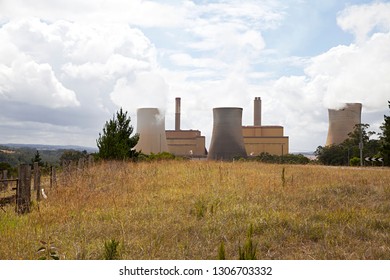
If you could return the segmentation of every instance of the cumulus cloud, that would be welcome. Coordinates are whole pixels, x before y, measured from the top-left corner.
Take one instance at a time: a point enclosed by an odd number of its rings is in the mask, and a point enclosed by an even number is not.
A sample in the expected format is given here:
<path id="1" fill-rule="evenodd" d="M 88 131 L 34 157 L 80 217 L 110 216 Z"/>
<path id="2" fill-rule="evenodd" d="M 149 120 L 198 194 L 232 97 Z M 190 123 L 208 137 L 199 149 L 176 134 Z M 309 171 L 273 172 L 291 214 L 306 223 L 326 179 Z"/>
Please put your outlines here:
<path id="1" fill-rule="evenodd" d="M 357 42 L 364 42 L 367 38 L 373 32 L 389 32 L 390 28 L 390 3 L 380 2 L 375 3 L 360 5 L 353 5 L 348 7 L 341 12 L 340 13 L 337 19 L 338 25 L 344 30 L 352 33 L 355 35 Z"/>
<path id="2" fill-rule="evenodd" d="M 45 57 L 49 52 L 49 48 L 45 48 L 41 42 L 50 42 L 51 38 L 44 38 L 45 31 L 39 29 L 39 21 L 35 20 L 20 21 L 11 22 L 2 26 L 0 30 L 0 40 L 4 42 L 0 47 L 0 54 L 1 58 L 0 69 L 0 97 L 4 101 L 12 101 L 38 105 L 51 108 L 79 106 L 80 104 L 74 91 L 63 85 L 51 64 L 49 57 Z M 42 52 L 39 47 L 40 47 L 48 52 Z M 43 29 L 48 25 L 42 24 Z"/>
<path id="3" fill-rule="evenodd" d="M 99 0 L 82 0 L 84 1 L 72 0 L 65 1 L 57 0 L 48 1 L 42 0 L 37 0 L 33 2 L 22 0 L 4 0 L 0 2 L 0 7 L 3 19 L 0 14 L 0 20 L 9 20 L 15 18 L 20 18 L 33 16 L 53 22 L 61 19 L 73 22 L 90 23 L 128 23 L 137 26 L 143 26 L 152 27 L 159 26 L 167 27 L 180 25 L 184 18 L 185 8 L 167 4 L 156 1 L 140 0 L 113 0 L 109 1 Z"/>
<path id="4" fill-rule="evenodd" d="M 10 68 L 0 64 L 0 84 L 3 84 L 0 88 L 0 97 L 2 97 L 3 101 L 14 101 L 49 107 L 53 108 L 73 106 L 79 106 L 80 104 L 77 99 L 75 92 L 66 88 L 58 80 L 49 64 L 39 64 L 25 57 L 15 59 Z"/>
<path id="5" fill-rule="evenodd" d="M 59 20 L 52 22 L 45 22 L 39 19 L 30 17 L 21 19 L 13 19 L 0 26 L 0 48 L 0 85 L 1 117 L 20 126 L 41 127 L 45 124 L 53 128 L 53 133 L 59 133 L 62 127 L 66 138 L 73 141 L 75 137 L 71 137 L 64 131 L 72 130 L 85 140 L 88 131 L 90 133 L 86 145 L 94 146 L 94 138 L 105 122 L 118 107 L 125 107 L 128 103 L 125 92 L 118 93 L 124 80 L 129 87 L 133 83 L 139 90 L 131 90 L 128 94 L 134 94 L 131 103 L 135 107 L 140 105 L 137 94 L 152 101 L 154 96 L 140 91 L 144 89 L 142 83 L 149 84 L 159 79 L 149 80 L 142 77 L 152 78 L 158 76 L 157 71 L 156 50 L 147 37 L 138 29 L 122 23 L 90 24 Z M 50 137 L 39 138 L 39 133 L 29 133 L 29 142 L 49 141 Z M 5 134 L 2 136 L 12 140 L 12 135 Z M 111 98 L 110 92 L 114 92 L 115 98 Z M 9 130 L 3 123 L 2 128 Z M 32 140 L 33 136 L 40 140 Z M 139 76 L 139 72 L 145 73 Z"/>

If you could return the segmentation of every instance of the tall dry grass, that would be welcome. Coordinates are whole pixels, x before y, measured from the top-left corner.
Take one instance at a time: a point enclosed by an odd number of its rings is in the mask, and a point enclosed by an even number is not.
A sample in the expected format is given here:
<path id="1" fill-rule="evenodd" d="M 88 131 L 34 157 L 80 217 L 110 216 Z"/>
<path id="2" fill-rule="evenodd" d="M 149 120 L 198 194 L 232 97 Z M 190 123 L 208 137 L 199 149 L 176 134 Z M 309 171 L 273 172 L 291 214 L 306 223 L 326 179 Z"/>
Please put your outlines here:
<path id="1" fill-rule="evenodd" d="M 260 259 L 390 259 L 390 169 L 335 168 L 318 166 L 288 166 L 263 164 L 252 162 L 222 162 L 170 161 L 172 162 L 134 163 L 111 162 L 99 164 L 92 168 L 63 180 L 59 178 L 57 189 L 48 191 L 48 199 L 40 202 L 34 202 L 32 214 L 17 216 L 10 205 L 0 212 L 0 259 L 39 259 L 37 251 L 43 241 L 54 246 L 61 259 L 104 259 L 105 243 L 112 241 L 119 242 L 117 255 L 123 259 L 216 259 L 222 242 L 228 259 L 237 259 L 240 246 L 245 243 L 249 226 L 253 227 L 252 241 L 257 244 L 256 257 Z"/>

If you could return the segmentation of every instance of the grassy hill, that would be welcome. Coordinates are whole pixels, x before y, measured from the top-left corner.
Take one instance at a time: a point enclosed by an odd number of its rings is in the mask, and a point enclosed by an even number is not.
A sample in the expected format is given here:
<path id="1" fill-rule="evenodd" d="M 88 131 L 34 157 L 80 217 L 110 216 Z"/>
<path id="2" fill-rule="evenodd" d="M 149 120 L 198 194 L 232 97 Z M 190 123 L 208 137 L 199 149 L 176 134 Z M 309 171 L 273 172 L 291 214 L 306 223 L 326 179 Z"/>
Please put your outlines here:
<path id="1" fill-rule="evenodd" d="M 4 207 L 5 212 L 0 210 L 0 259 L 37 259 L 43 255 L 37 251 L 43 244 L 53 244 L 60 259 L 106 259 L 110 245 L 120 259 L 217 259 L 221 244 L 224 244 L 226 259 L 238 259 L 240 250 L 248 240 L 248 229 L 253 228 L 251 239 L 258 259 L 390 259 L 390 169 L 340 168 L 319 166 L 277 165 L 248 162 L 169 161 L 163 162 L 128 163 L 116 162 L 98 164 L 93 168 L 71 175 L 59 174 L 57 189 L 46 190 L 49 199 L 39 202 L 34 202 L 32 214 L 17 217 L 12 206 Z"/>

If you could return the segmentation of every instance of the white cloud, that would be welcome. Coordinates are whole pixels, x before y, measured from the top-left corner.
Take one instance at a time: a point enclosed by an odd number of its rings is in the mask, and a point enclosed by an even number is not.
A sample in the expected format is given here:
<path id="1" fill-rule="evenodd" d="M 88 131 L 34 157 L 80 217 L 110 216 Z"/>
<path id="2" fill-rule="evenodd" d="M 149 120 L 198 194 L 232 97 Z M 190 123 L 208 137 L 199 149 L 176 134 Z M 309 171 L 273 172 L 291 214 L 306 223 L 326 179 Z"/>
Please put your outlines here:
<path id="1" fill-rule="evenodd" d="M 124 93 L 112 101 L 110 93 L 118 89 L 121 80 L 129 81 L 128 86 L 132 85 L 133 80 L 138 79 L 134 85 L 139 87 L 139 91 L 133 91 L 129 93 L 138 94 L 146 99 L 147 95 L 142 93 L 142 83 L 147 85 L 159 80 L 151 78 L 157 70 L 156 49 L 140 30 L 130 27 L 126 24 L 86 24 L 61 20 L 53 22 L 44 22 L 36 18 L 10 20 L 0 27 L 0 40 L 5 43 L 0 45 L 0 115 L 4 118 L 16 121 L 19 125 L 39 127 L 53 127 L 53 133 L 61 134 L 61 130 L 55 128 L 64 127 L 62 144 L 67 138 L 70 144 L 76 138 L 64 132 L 69 128 L 81 137 L 78 143 L 84 139 L 88 145 L 93 145 L 96 136 L 104 123 L 118 107 L 126 107 L 128 103 Z M 138 97 L 133 95 L 131 103 L 135 107 L 139 106 Z M 61 139 L 61 136 L 47 136 L 36 142 L 52 139 Z M 29 133 L 28 140 L 30 143 L 37 133 Z M 145 81 L 140 72 L 145 73 L 150 81 Z M 10 133 L 1 138 L 14 139 Z M 89 134 L 89 139 L 85 138 L 87 130 Z"/>
<path id="2" fill-rule="evenodd" d="M 3 101 L 13 101 L 54 108 L 80 105 L 76 97 L 75 92 L 65 87 L 59 82 L 50 65 L 46 63 L 42 64 L 37 63 L 26 56 L 21 56 L 16 58 L 9 68 L 5 65 L 0 65 L 0 93 L 0 97 Z"/>
<path id="3" fill-rule="evenodd" d="M 390 32 L 390 3 L 380 2 L 370 4 L 358 5 L 349 6 L 340 13 L 337 19 L 337 22 L 342 29 L 350 32 L 354 34 L 356 38 L 357 42 L 364 42 L 367 38 L 372 32 Z"/>
<path id="4" fill-rule="evenodd" d="M 171 58 L 172 62 L 179 66 L 189 67 L 200 68 L 219 69 L 226 68 L 227 64 L 223 61 L 211 58 L 194 58 L 190 55 L 186 53 L 177 53 L 170 55 L 170 60 Z"/>
<path id="5" fill-rule="evenodd" d="M 2 12 L 2 17 L 0 16 L 1 21 L 17 18 L 23 18 L 32 16 L 53 22 L 60 19 L 73 22 L 88 23 L 128 23 L 137 26 L 151 27 L 160 26 L 169 27 L 174 26 L 178 26 L 182 23 L 186 9 L 182 6 L 170 5 L 156 1 L 134 0 L 113 0 L 109 1 L 101 0 L 82 0 L 84 1 L 72 0 L 63 1 L 61 0 L 53 0 L 49 1 L 43 0 L 37 0 L 33 2 L 24 0 L 4 0 L 0 2 L 0 9 Z"/>

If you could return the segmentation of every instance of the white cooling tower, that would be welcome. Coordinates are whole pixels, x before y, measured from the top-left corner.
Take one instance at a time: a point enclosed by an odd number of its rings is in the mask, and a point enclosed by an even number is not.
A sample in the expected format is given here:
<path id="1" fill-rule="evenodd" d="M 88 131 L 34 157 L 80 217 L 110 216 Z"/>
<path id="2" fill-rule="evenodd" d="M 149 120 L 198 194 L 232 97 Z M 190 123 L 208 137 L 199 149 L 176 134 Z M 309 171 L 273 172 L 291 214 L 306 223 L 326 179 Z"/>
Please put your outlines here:
<path id="1" fill-rule="evenodd" d="M 165 117 L 160 112 L 158 108 L 139 108 L 137 111 L 137 132 L 141 136 L 135 148 L 137 151 L 141 151 L 146 154 L 163 152 L 168 150 L 165 131 Z"/>
<path id="2" fill-rule="evenodd" d="M 236 108 L 227 107 L 223 108 L 214 108 L 213 111 L 213 120 L 214 118 L 212 137 L 208 157 L 208 159 L 217 160 L 233 160 L 234 157 L 241 157 L 245 158 L 247 156 L 244 144 L 242 130 L 242 108 Z"/>
<path id="3" fill-rule="evenodd" d="M 327 138 L 326 142 L 326 146 L 334 144 L 341 144 L 344 140 L 348 139 L 348 134 L 354 130 L 354 126 L 361 123 L 361 117 L 362 103 L 347 103 L 345 107 L 341 109 L 337 110 L 331 109 L 328 110 L 329 116 L 329 126 Z"/>

